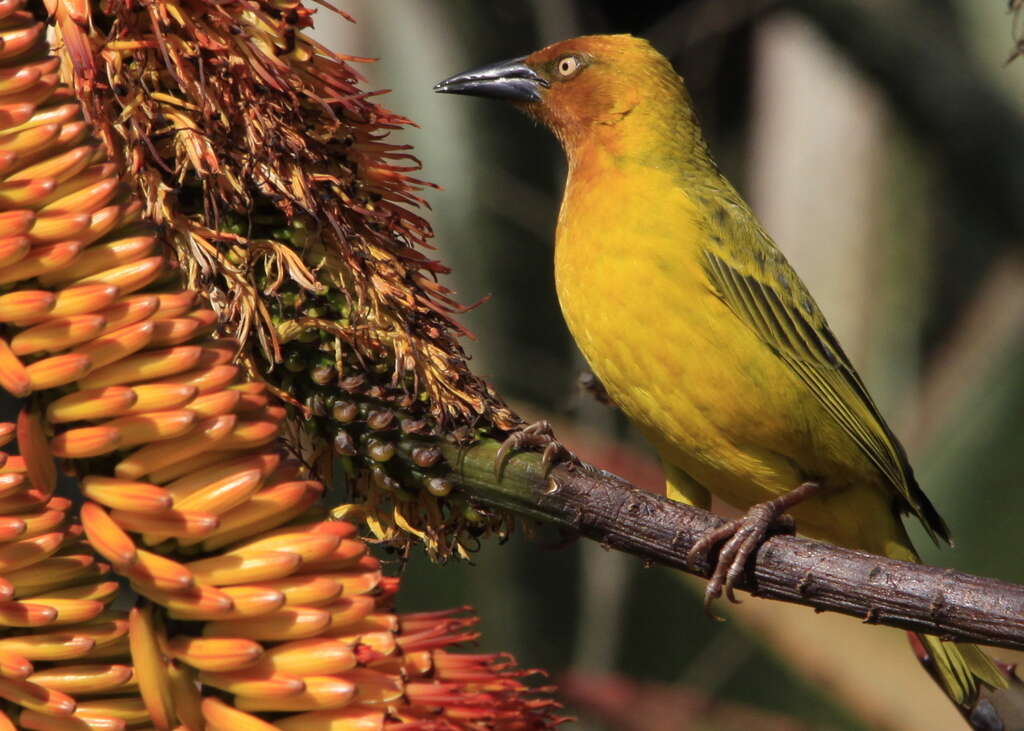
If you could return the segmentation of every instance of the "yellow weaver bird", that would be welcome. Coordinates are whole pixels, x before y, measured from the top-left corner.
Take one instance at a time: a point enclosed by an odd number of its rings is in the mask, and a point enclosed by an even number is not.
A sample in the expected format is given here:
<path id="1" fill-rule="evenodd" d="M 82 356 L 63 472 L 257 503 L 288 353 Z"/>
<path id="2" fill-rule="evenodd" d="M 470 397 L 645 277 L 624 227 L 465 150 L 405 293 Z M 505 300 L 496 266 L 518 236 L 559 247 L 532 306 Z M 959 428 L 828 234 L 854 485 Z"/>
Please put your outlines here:
<path id="1" fill-rule="evenodd" d="M 947 526 L 916 482 L 904 451 L 886 423 L 805 286 L 709 154 L 684 85 L 666 58 L 641 39 L 617 35 L 583 37 L 558 43 L 525 57 L 479 68 L 439 82 L 436 91 L 507 99 L 551 129 L 566 151 L 569 172 L 557 226 L 555 257 L 557 293 L 566 321 L 580 349 L 612 399 L 656 446 L 664 465 L 669 498 L 707 509 L 711 493 L 748 514 L 698 542 L 691 558 L 724 541 L 705 601 L 731 591 L 746 561 L 774 520 L 788 510 L 805 536 L 906 561 L 920 561 L 901 522 L 901 514 L 915 514 L 935 541 L 951 539 Z M 1004 688 L 1006 679 L 976 646 L 921 636 L 944 688 L 956 704 L 971 704 L 981 683 Z"/>

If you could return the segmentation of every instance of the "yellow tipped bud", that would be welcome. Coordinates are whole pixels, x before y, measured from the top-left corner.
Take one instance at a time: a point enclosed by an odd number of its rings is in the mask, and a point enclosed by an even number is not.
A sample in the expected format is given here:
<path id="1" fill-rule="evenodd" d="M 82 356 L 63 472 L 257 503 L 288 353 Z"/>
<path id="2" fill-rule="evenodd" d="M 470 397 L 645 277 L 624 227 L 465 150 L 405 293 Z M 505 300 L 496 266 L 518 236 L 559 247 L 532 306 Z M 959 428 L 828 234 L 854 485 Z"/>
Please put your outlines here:
<path id="1" fill-rule="evenodd" d="M 336 676 L 306 676 L 302 679 L 306 686 L 303 692 L 293 695 L 283 697 L 236 695 L 236 706 L 240 709 L 248 711 L 302 711 L 325 710 L 343 707 L 351 703 L 356 693 L 356 685 L 352 681 Z"/>
<path id="2" fill-rule="evenodd" d="M 34 207 L 56 189 L 57 181 L 52 178 L 37 179 L 16 181 L 0 183 L 0 205 L 9 210 L 13 209 Z"/>
<path id="3" fill-rule="evenodd" d="M 56 352 L 93 339 L 102 332 L 107 320 L 100 314 L 92 313 L 48 320 L 15 335 L 10 344 L 13 352 L 19 356 L 42 351 Z"/>
<path id="4" fill-rule="evenodd" d="M 101 311 L 101 313 L 108 321 L 104 332 L 111 332 L 151 317 L 156 311 L 159 305 L 159 299 L 154 295 L 141 294 L 118 299 L 117 303 Z"/>
<path id="5" fill-rule="evenodd" d="M 196 414 L 186 409 L 174 410 L 124 416 L 108 422 L 103 426 L 114 429 L 120 432 L 119 448 L 126 448 L 139 444 L 177 437 L 191 430 L 196 422 Z"/>
<path id="6" fill-rule="evenodd" d="M 255 494 L 245 503 L 222 515 L 220 526 L 206 538 L 202 542 L 204 550 L 212 551 L 241 539 L 261 533 L 287 523 L 303 512 L 318 499 L 323 489 L 319 482 L 311 481 L 296 481 L 279 484 Z"/>
<path id="7" fill-rule="evenodd" d="M 98 577 L 101 573 L 95 566 L 95 559 L 88 555 L 63 555 L 53 557 L 19 570 L 8 573 L 4 575 L 14 588 L 15 597 L 28 597 L 77 583 L 80 579 L 85 581 Z"/>
<path id="8" fill-rule="evenodd" d="M 46 291 L 29 289 L 13 292 L 0 296 L 0 322 L 11 322 L 46 315 L 52 308 L 56 300 L 55 294 Z"/>
<path id="9" fill-rule="evenodd" d="M 0 677 L 12 679 L 24 679 L 30 676 L 33 671 L 33 666 L 27 659 L 15 653 L 5 650 L 0 650 Z"/>
<path id="10" fill-rule="evenodd" d="M 302 559 L 296 554 L 278 551 L 252 552 L 245 555 L 220 555 L 191 562 L 186 565 L 198 582 L 220 587 L 231 585 L 263 582 L 288 576 L 297 568 Z"/>
<path id="11" fill-rule="evenodd" d="M 55 717 L 31 711 L 23 711 L 18 719 L 21 727 L 30 731 L 124 731 L 127 727 L 126 723 L 121 719 L 106 717 Z"/>
<path id="12" fill-rule="evenodd" d="M 137 584 L 132 584 L 136 591 L 163 606 L 171 618 L 192 621 L 203 621 L 217 619 L 228 616 L 232 609 L 232 599 L 226 594 L 213 586 L 197 585 L 184 592 L 168 592 Z"/>
<path id="13" fill-rule="evenodd" d="M 132 384 L 161 378 L 190 370 L 199 362 L 203 349 L 198 346 L 177 346 L 170 348 L 143 352 L 94 371 L 81 381 L 80 386 L 84 388 L 97 388 L 106 386 Z"/>
<path id="14" fill-rule="evenodd" d="M 66 353 L 37 361 L 26 367 L 33 390 L 40 390 L 57 388 L 71 383 L 78 380 L 92 368 L 92 363 L 88 355 L 77 353 Z"/>
<path id="15" fill-rule="evenodd" d="M 74 428 L 55 436 L 50 442 L 54 455 L 64 458 L 81 458 L 97 456 L 109 453 L 117 449 L 122 435 L 118 429 L 105 426 Z"/>
<path id="16" fill-rule="evenodd" d="M 382 575 L 378 567 L 377 569 L 367 568 L 359 568 L 345 571 L 327 572 L 321 572 L 320 575 L 341 582 L 343 589 L 343 596 L 350 596 L 364 594 L 376 588 L 380 582 Z M 362 561 L 373 558 L 366 556 Z"/>
<path id="17" fill-rule="evenodd" d="M 11 349 L 6 340 L 0 337 L 0 386 L 14 397 L 25 398 L 32 392 L 32 386 L 30 376 L 27 370 Z"/>
<path id="18" fill-rule="evenodd" d="M 35 212 L 25 209 L 0 212 L 0 236 L 7 238 L 8 237 L 21 236 L 27 233 L 31 228 L 35 221 L 36 216 Z"/>
<path id="19" fill-rule="evenodd" d="M 78 205 L 72 206 L 63 205 L 59 206 L 53 205 L 80 191 L 86 190 L 91 186 L 107 181 L 117 180 L 117 166 L 113 163 L 106 162 L 92 165 L 74 177 L 56 186 L 41 202 L 42 206 L 40 210 L 58 210 L 62 208 L 69 210 L 95 210 L 103 205 L 83 206 Z M 62 135 L 75 134 L 79 123 L 73 122 L 59 130 Z"/>
<path id="20" fill-rule="evenodd" d="M 147 514 L 116 510 L 111 515 L 126 530 L 144 534 L 148 537 L 188 539 L 201 539 L 209 535 L 217 528 L 219 521 L 217 516 L 210 513 L 194 511 L 185 511 L 173 509 L 156 514 Z"/>
<path id="21" fill-rule="evenodd" d="M 284 594 L 264 585 L 242 585 L 240 586 L 228 586 L 221 588 L 222 592 L 232 600 L 232 609 L 227 618 L 243 618 L 256 617 L 268 614 L 277 610 L 284 606 L 285 600 Z"/>
<path id="22" fill-rule="evenodd" d="M 270 550 L 287 551 L 300 557 L 304 564 L 310 562 L 330 556 L 338 547 L 341 540 L 338 536 L 327 534 L 304 533 L 300 531 L 280 533 L 269 537 L 254 540 L 231 550 L 227 555 L 233 554 L 243 556 Z"/>
<path id="23" fill-rule="evenodd" d="M 59 183 L 69 179 L 83 170 L 88 165 L 96 151 L 96 147 L 92 145 L 82 145 L 59 155 L 54 156 L 34 165 L 22 169 L 7 177 L 6 181 L 23 180 L 38 178 L 55 178 Z"/>
<path id="24" fill-rule="evenodd" d="M 194 585 L 194 579 L 191 573 L 183 564 L 168 558 L 140 549 L 137 552 L 137 561 L 125 573 L 135 584 L 163 592 L 183 592 L 191 589 Z"/>
<path id="25" fill-rule="evenodd" d="M 46 605 L 22 602 L 0 603 L 0 623 L 8 627 L 21 627 L 25 628 L 46 626 L 53 623 L 57 617 L 57 610 Z"/>
<path id="26" fill-rule="evenodd" d="M 85 656 L 96 644 L 94 640 L 80 632 L 70 630 L 66 632 L 25 635 L 16 635 L 0 639 L 0 652 L 8 652 L 22 657 L 29 661 L 52 662 L 75 659 Z"/>
<path id="27" fill-rule="evenodd" d="M 196 678 L 196 671 L 187 665 L 169 663 L 169 673 L 173 698 L 179 725 L 175 731 L 188 731 L 192 729 L 203 729 L 205 725 L 202 715 L 201 708 L 202 698 Z"/>
<path id="28" fill-rule="evenodd" d="M 76 707 L 74 699 L 59 691 L 49 689 L 26 681 L 0 678 L 0 697 L 28 709 L 55 716 L 68 716 L 72 714 Z"/>
<path id="29" fill-rule="evenodd" d="M 44 560 L 54 553 L 60 546 L 64 536 L 62 532 L 53 532 L 5 544 L 0 545 L 0 575 L 5 575 Z"/>
<path id="30" fill-rule="evenodd" d="M 196 413 L 202 419 L 231 414 L 240 401 L 242 394 L 231 389 L 209 393 L 199 396 L 188 404 L 188 409 Z"/>
<path id="31" fill-rule="evenodd" d="M 285 604 L 289 606 L 306 606 L 317 607 L 331 604 L 340 596 L 342 589 L 340 582 L 314 575 L 305 576 L 291 576 L 279 579 L 260 582 L 260 586 L 281 592 L 285 597 Z"/>
<path id="32" fill-rule="evenodd" d="M 124 530 L 96 503 L 86 502 L 82 507 L 80 515 L 83 527 L 91 545 L 97 552 L 116 566 L 122 567 L 132 565 L 139 559 L 139 555 L 133 542 Z"/>
<path id="33" fill-rule="evenodd" d="M 156 626 L 152 607 L 141 608 L 135 607 L 129 612 L 129 644 L 136 679 L 142 699 L 154 725 L 162 731 L 168 731 L 176 722 L 171 686 L 167 666 L 158 638 L 163 632 Z"/>
<path id="34" fill-rule="evenodd" d="M 24 523 L 25 527 L 22 537 L 26 538 L 48 532 L 60 525 L 64 518 L 64 509 L 58 509 L 52 505 L 56 499 L 52 497 L 45 509 L 30 513 L 24 513 L 17 516 L 17 520 Z M 1 525 L 4 519 L 0 518 Z"/>
<path id="35" fill-rule="evenodd" d="M 232 707 L 214 697 L 203 698 L 202 705 L 203 716 L 207 723 L 207 731 L 278 731 L 277 727 L 261 720 L 254 716 Z"/>
<path id="36" fill-rule="evenodd" d="M 90 722 L 94 719 L 106 718 L 121 719 L 130 727 L 139 726 L 156 718 L 151 718 L 150 711 L 140 697 L 128 697 L 126 698 L 107 698 L 83 700 L 79 702 L 75 715 Z"/>
<path id="37" fill-rule="evenodd" d="M 105 334 L 80 347 L 76 348 L 74 352 L 86 355 L 90 358 L 93 369 L 98 369 L 122 359 L 138 351 L 147 346 L 152 338 L 154 329 L 154 323 L 147 321 L 141 321 Z"/>
<path id="38" fill-rule="evenodd" d="M 275 439 L 280 433 L 280 421 L 261 420 L 259 421 L 239 421 L 231 433 L 225 436 L 218 448 L 222 450 L 233 449 L 249 449 L 261 446 Z"/>
<path id="39" fill-rule="evenodd" d="M 61 127 L 60 123 L 50 123 L 36 126 L 17 132 L 12 133 L 6 130 L 0 138 L 0 151 L 9 152 L 30 152 L 44 148 L 50 148 L 52 143 L 56 140 L 60 132 Z M 53 179 L 54 188 L 57 180 Z"/>
<path id="40" fill-rule="evenodd" d="M 81 694 L 91 694 L 107 692 L 129 683 L 133 676 L 132 668 L 126 665 L 116 664 L 98 664 L 92 665 L 60 666 L 36 672 L 29 676 L 29 681 L 74 696 Z"/>
<path id="41" fill-rule="evenodd" d="M 31 601 L 52 606 L 51 601 L 56 600 L 63 600 L 94 601 L 106 603 L 113 599 L 119 589 L 118 581 L 103 581 L 99 582 L 84 583 L 80 585 L 61 589 L 49 590 L 39 594 L 33 595 Z"/>
<path id="42" fill-rule="evenodd" d="M 172 383 L 193 386 L 199 395 L 221 390 L 231 384 L 237 378 L 239 371 L 238 366 L 226 365 L 219 365 L 212 368 L 202 368 L 170 378 L 164 379 L 163 383 Z"/>
<path id="43" fill-rule="evenodd" d="M 52 495 L 57 485 L 57 470 L 39 416 L 33 411 L 24 407 L 18 414 L 16 430 L 20 451 L 32 488 L 44 495 Z"/>
<path id="44" fill-rule="evenodd" d="M 31 242 L 27 237 L 22 235 L 16 236 L 10 236 L 5 234 L 0 240 L 0 268 L 12 265 L 22 260 L 29 252 L 31 248 Z"/>
<path id="45" fill-rule="evenodd" d="M 196 292 L 192 290 L 184 290 L 173 293 L 164 293 L 158 295 L 160 304 L 155 319 L 160 320 L 182 316 L 192 310 L 196 299 Z"/>
<path id="46" fill-rule="evenodd" d="M 50 317 L 61 317 L 94 312 L 108 307 L 117 297 L 119 293 L 118 289 L 112 285 L 104 284 L 92 284 L 69 287 L 56 293 L 56 301 L 50 313 Z"/>
<path id="47" fill-rule="evenodd" d="M 145 384 L 131 387 L 136 395 L 137 400 L 131 411 L 135 413 L 143 414 L 156 411 L 178 410 L 190 402 L 195 395 L 196 391 L 195 387 L 175 384 Z"/>
<path id="48" fill-rule="evenodd" d="M 154 256 L 138 260 L 96 273 L 77 281 L 76 284 L 97 283 L 104 283 L 117 286 L 123 294 L 131 293 L 152 283 L 161 273 L 165 264 L 165 259 L 161 256 Z"/>
<path id="49" fill-rule="evenodd" d="M 208 622 L 202 630 L 205 637 L 235 637 L 254 640 L 275 642 L 309 638 L 317 635 L 328 627 L 331 621 L 331 614 L 324 609 L 307 607 L 285 607 L 274 612 L 253 618 Z"/>
<path id="50" fill-rule="evenodd" d="M 353 706 L 333 710 L 308 712 L 275 720 L 275 727 L 281 731 L 382 731 L 385 727 L 385 712 L 376 708 L 361 706 Z"/>
<path id="51" fill-rule="evenodd" d="M 239 670 L 253 665 L 265 654 L 262 645 L 251 640 L 235 638 L 203 638 L 178 635 L 168 641 L 168 650 L 173 657 L 198 669 L 216 672 Z"/>
<path id="52" fill-rule="evenodd" d="M 0 284 L 7 284 L 29 279 L 63 268 L 73 261 L 81 249 L 81 243 L 73 241 L 66 241 L 46 246 L 34 247 L 23 257 L 19 261 L 0 270 Z"/>
<path id="53" fill-rule="evenodd" d="M 352 649 L 345 643 L 330 638 L 313 638 L 281 644 L 267 651 L 264 660 L 260 663 L 278 673 L 292 674 L 302 677 L 309 675 L 332 675 L 350 670 L 357 666 L 357 658 Z"/>
<path id="54" fill-rule="evenodd" d="M 199 673 L 200 682 L 236 695 L 243 695 L 279 698 L 297 695 L 305 690 L 305 684 L 300 677 L 275 672 L 262 665 L 256 667 L 227 672 L 204 671 Z"/>
<path id="55" fill-rule="evenodd" d="M 50 244 L 75 238 L 88 227 L 91 217 L 89 213 L 75 213 L 57 213 L 46 215 L 37 215 L 33 224 L 27 233 L 33 245 Z"/>
<path id="56" fill-rule="evenodd" d="M 174 497 L 176 507 L 183 511 L 200 511 L 217 515 L 222 514 L 243 503 L 259 490 L 263 477 L 258 469 L 241 471 L 204 486 L 184 497 L 180 497 L 181 493 L 174 490 L 172 485 L 167 488 Z"/>
<path id="57" fill-rule="evenodd" d="M 47 420 L 53 424 L 87 420 L 95 421 L 123 415 L 136 403 L 137 397 L 134 390 L 128 387 L 115 386 L 101 389 L 93 389 L 74 392 L 62 397 L 51 403 L 47 410 Z"/>
<path id="58" fill-rule="evenodd" d="M 52 624 L 56 625 L 75 624 L 91 620 L 98 616 L 105 608 L 104 602 L 86 599 L 64 599 L 49 597 L 33 597 L 32 601 L 42 603 L 48 608 L 56 612 L 56 617 L 52 620 Z"/>
<path id="59" fill-rule="evenodd" d="M 88 211 L 96 211 L 110 202 L 118 191 L 119 181 L 116 176 L 111 176 L 48 203 L 39 210 L 43 212 Z"/>
<path id="60" fill-rule="evenodd" d="M 171 509 L 173 502 L 171 495 L 165 490 L 152 484 L 101 475 L 89 475 L 82 479 L 82 491 L 84 496 L 114 510 L 142 513 L 162 513 Z"/>
<path id="61" fill-rule="evenodd" d="M 225 415 L 207 419 L 197 424 L 194 430 L 182 437 L 144 446 L 117 464 L 115 468 L 115 474 L 127 478 L 138 478 L 167 466 L 186 460 L 216 447 L 218 441 L 233 429 L 237 418 L 234 414 Z M 193 413 L 197 413 L 194 409 L 190 408 Z"/>
<path id="62" fill-rule="evenodd" d="M 342 571 L 357 567 L 365 555 L 367 550 L 366 543 L 361 540 L 345 539 L 339 542 L 334 550 L 322 557 L 311 558 L 304 562 L 300 573 L 316 573 Z"/>

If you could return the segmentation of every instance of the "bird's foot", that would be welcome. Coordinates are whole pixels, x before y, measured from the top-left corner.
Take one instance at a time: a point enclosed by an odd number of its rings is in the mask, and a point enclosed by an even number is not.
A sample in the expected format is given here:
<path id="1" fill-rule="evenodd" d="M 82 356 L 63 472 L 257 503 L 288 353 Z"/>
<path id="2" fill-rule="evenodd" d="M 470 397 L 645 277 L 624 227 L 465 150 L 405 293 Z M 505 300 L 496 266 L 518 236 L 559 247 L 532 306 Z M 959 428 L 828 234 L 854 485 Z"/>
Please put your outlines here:
<path id="1" fill-rule="evenodd" d="M 494 469 L 496 477 L 500 480 L 506 463 L 514 453 L 525 450 L 542 450 L 542 466 L 545 476 L 557 462 L 564 462 L 577 467 L 584 465 L 571 451 L 555 438 L 551 425 L 545 419 L 533 423 L 511 434 L 500 446 L 495 456 Z"/>
<path id="2" fill-rule="evenodd" d="M 730 602 L 739 603 L 734 593 L 734 588 L 745 568 L 747 561 L 765 539 L 769 531 L 774 528 L 786 533 L 792 533 L 796 527 L 792 517 L 783 513 L 822 489 L 821 483 L 806 482 L 781 497 L 752 506 L 745 515 L 708 532 L 695 543 L 688 553 L 687 561 L 691 569 L 695 567 L 699 559 L 706 558 L 711 549 L 722 541 L 726 541 L 720 552 L 705 592 L 704 601 L 705 611 L 713 618 L 718 619 L 710 609 L 712 602 L 725 593 Z"/>

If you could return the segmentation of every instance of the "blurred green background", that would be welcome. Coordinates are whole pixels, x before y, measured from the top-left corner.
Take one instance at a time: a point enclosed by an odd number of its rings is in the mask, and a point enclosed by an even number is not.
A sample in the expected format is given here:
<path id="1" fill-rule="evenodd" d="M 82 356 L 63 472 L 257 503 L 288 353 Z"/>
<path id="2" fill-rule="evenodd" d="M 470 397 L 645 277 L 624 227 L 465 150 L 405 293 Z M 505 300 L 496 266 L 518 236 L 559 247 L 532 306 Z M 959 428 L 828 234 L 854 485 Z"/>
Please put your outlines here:
<path id="1" fill-rule="evenodd" d="M 653 487 L 658 483 L 645 448 L 618 415 L 580 394 L 575 382 L 583 367 L 561 319 L 552 283 L 552 237 L 564 172 L 561 152 L 550 135 L 502 104 L 433 94 L 433 82 L 474 65 L 524 54 L 562 38 L 589 33 L 624 32 L 645 36 L 667 55 L 686 80 L 715 156 L 808 284 L 909 453 L 924 487 L 953 528 L 959 548 L 938 552 L 915 527 L 915 541 L 930 562 L 1024 583 L 1021 541 L 1024 387 L 1024 62 L 1004 64 L 1014 43 L 1005 0 L 696 0 L 622 3 L 614 0 L 340 0 L 358 24 L 319 12 L 317 37 L 335 51 L 381 58 L 361 67 L 370 88 L 393 90 L 382 102 L 421 125 L 394 136 L 415 146 L 426 177 L 445 189 L 429 193 L 440 258 L 455 270 L 447 280 L 465 303 L 491 299 L 462 318 L 480 337 L 466 344 L 476 368 L 529 417 L 544 415 L 560 422 L 559 434 L 586 457 Z M 470 564 L 433 567 L 418 555 L 406 568 L 402 600 L 407 608 L 428 609 L 467 603 L 479 608 L 484 651 L 513 650 L 524 665 L 548 668 L 562 684 L 583 729 L 760 728 L 956 728 L 959 720 L 918 668 L 901 634 L 767 602 L 747 601 L 722 624 L 707 619 L 699 608 L 699 584 L 583 542 L 554 549 L 558 537 L 541 532 L 532 539 L 517 535 L 505 546 L 486 544 Z"/>

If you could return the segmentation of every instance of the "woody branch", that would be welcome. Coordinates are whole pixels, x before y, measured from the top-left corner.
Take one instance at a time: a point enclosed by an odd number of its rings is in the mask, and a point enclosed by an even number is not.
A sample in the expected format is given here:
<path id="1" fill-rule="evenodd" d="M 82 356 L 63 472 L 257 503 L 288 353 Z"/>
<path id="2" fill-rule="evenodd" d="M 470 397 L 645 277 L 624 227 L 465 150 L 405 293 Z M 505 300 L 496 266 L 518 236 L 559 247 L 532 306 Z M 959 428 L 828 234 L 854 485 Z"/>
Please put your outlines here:
<path id="1" fill-rule="evenodd" d="M 1024 586 L 942 568 L 903 562 L 789 535 L 774 535 L 760 547 L 737 586 L 758 597 L 784 601 L 857 617 L 869 622 L 935 635 L 948 639 L 1024 650 Z M 650 562 L 707 577 L 712 565 L 700 561 L 692 570 L 687 564 L 687 552 L 702 535 L 725 522 L 710 512 L 680 504 L 642 490 L 613 474 L 556 466 L 545 478 L 537 454 L 518 454 L 509 461 L 498 481 L 493 468 L 498 442 L 486 441 L 466 450 L 449 444 L 445 449 L 459 491 L 481 504 L 512 511 L 523 517 L 553 525 Z"/>

